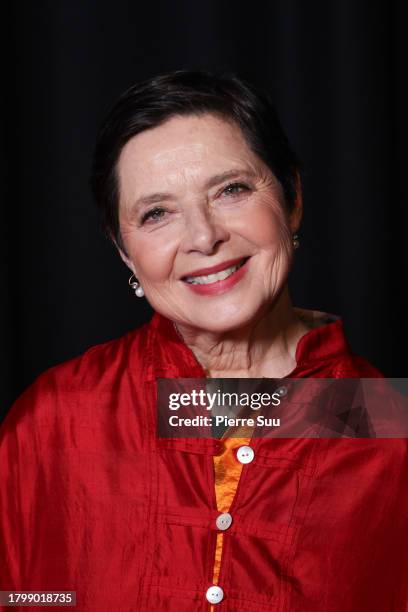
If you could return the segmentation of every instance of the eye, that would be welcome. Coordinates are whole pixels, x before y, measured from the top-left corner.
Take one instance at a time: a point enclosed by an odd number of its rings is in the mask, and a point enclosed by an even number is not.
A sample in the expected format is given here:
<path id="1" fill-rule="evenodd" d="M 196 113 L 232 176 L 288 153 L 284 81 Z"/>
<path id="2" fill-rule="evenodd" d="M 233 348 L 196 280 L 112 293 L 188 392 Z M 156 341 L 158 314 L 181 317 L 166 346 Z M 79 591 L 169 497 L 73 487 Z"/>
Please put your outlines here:
<path id="1" fill-rule="evenodd" d="M 239 194 L 245 191 L 249 191 L 249 187 L 246 184 L 237 182 L 236 183 L 232 183 L 228 185 L 222 190 L 222 194 L 224 194 L 228 196 L 234 196 Z"/>
<path id="2" fill-rule="evenodd" d="M 162 208 L 160 207 L 156 207 L 144 213 L 141 219 L 141 225 L 143 225 L 146 221 L 150 220 L 153 222 L 161 221 L 166 211 Z"/>

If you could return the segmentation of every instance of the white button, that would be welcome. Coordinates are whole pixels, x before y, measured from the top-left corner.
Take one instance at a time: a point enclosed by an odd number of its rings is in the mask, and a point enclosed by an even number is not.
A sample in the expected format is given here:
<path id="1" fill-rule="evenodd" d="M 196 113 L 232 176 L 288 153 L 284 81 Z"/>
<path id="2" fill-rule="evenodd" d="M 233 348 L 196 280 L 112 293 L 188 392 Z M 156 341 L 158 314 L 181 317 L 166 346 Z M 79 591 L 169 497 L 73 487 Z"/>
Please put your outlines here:
<path id="1" fill-rule="evenodd" d="M 223 513 L 218 516 L 216 520 L 216 525 L 218 529 L 223 531 L 227 529 L 231 526 L 232 522 L 232 518 L 231 514 L 227 513 Z"/>
<path id="2" fill-rule="evenodd" d="M 212 604 L 216 604 L 222 601 L 224 596 L 224 594 L 222 588 L 217 586 L 212 586 L 207 590 L 206 595 L 206 599 Z"/>
<path id="3" fill-rule="evenodd" d="M 249 446 L 242 446 L 238 448 L 237 453 L 237 458 L 239 462 L 243 464 L 247 464 L 253 461 L 254 457 L 254 453 L 253 449 Z"/>
<path id="4" fill-rule="evenodd" d="M 288 391 L 286 386 L 281 386 L 277 391 L 278 394 L 282 397 L 286 396 Z"/>

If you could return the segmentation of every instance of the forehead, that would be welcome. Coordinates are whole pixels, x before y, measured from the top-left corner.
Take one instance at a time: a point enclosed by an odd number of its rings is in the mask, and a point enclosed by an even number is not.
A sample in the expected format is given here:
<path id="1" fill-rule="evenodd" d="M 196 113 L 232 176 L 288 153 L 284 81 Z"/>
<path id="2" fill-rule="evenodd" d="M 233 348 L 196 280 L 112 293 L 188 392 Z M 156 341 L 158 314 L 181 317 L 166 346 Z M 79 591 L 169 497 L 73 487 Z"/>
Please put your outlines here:
<path id="1" fill-rule="evenodd" d="M 122 186 L 137 176 L 139 180 L 148 177 L 167 174 L 171 175 L 189 172 L 194 174 L 205 171 L 226 170 L 229 166 L 243 162 L 251 166 L 259 160 L 249 147 L 238 125 L 233 122 L 211 114 L 202 115 L 180 116 L 173 117 L 160 126 L 143 132 L 135 136 L 127 142 L 122 151 L 119 159 L 118 168 L 119 178 Z"/>

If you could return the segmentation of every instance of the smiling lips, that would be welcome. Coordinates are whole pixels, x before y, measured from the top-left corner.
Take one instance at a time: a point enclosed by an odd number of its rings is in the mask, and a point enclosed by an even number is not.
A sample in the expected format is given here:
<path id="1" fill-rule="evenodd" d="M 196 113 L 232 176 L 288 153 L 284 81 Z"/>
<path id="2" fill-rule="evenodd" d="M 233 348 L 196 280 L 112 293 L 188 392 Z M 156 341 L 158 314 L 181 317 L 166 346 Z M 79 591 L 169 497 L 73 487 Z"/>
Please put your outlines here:
<path id="1" fill-rule="evenodd" d="M 222 293 L 228 290 L 238 282 L 244 275 L 247 269 L 247 263 L 250 257 L 246 257 L 227 261 L 214 266 L 197 270 L 181 278 L 191 290 L 202 295 L 212 295 Z"/>

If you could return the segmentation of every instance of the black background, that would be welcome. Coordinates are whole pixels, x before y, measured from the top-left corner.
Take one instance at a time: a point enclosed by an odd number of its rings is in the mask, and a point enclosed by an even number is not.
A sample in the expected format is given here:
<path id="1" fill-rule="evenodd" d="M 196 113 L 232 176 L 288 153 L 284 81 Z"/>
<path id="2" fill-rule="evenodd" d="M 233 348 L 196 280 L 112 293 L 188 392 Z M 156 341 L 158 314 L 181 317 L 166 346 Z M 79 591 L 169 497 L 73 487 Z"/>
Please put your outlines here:
<path id="1" fill-rule="evenodd" d="M 0 412 L 45 368 L 77 355 L 92 345 L 114 338 L 148 319 L 150 311 L 144 300 L 136 299 L 127 285 L 129 273 L 100 230 L 88 183 L 90 161 L 97 128 L 116 97 L 135 81 L 172 69 L 201 68 L 233 71 L 272 91 L 281 120 L 303 163 L 304 213 L 301 240 L 291 284 L 295 305 L 341 314 L 353 349 L 368 358 L 388 376 L 405 376 L 407 227 L 406 171 L 407 155 L 407 99 L 403 94 L 406 65 L 407 40 L 401 2 L 347 0 L 239 2 L 177 0 L 162 2 L 84 0 L 16 1 L 3 16 L 4 66 L 2 77 L 2 194 L 1 311 L 2 381 Z"/>

